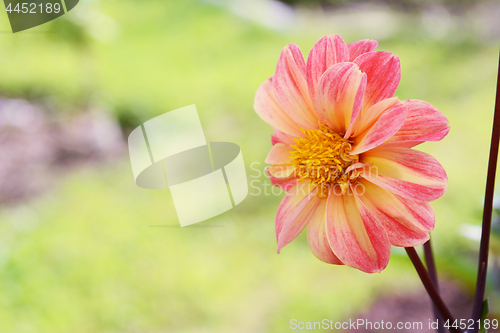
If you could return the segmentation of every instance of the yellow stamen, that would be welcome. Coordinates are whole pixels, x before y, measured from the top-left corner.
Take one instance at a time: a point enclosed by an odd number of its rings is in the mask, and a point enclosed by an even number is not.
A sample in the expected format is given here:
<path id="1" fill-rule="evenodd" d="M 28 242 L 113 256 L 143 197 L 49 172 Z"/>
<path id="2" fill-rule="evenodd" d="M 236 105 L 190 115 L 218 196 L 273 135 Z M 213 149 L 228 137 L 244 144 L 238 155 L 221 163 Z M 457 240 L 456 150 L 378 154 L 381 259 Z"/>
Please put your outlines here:
<path id="1" fill-rule="evenodd" d="M 347 189 L 350 182 L 354 181 L 359 175 L 359 170 L 353 170 L 346 173 L 346 169 L 351 165 L 359 162 L 359 155 L 350 155 L 352 141 L 343 138 L 340 134 L 336 133 L 328 127 L 324 125 L 320 125 L 318 129 L 312 129 L 303 130 L 306 137 L 295 139 L 296 144 L 291 146 L 293 150 L 291 154 L 292 163 L 296 168 L 296 173 L 300 181 L 308 179 L 320 188 L 318 192 L 318 196 L 325 196 L 328 192 L 329 187 L 338 184 L 344 194 Z"/>

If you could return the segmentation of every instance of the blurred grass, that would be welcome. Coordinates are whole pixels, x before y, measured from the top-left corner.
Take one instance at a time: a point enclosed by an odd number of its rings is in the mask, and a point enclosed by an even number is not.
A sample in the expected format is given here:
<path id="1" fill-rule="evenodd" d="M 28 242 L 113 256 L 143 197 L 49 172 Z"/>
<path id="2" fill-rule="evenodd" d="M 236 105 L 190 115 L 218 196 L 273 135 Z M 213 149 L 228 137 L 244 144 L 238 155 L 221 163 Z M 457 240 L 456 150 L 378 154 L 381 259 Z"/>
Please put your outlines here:
<path id="1" fill-rule="evenodd" d="M 127 156 L 113 164 L 79 169 L 63 177 L 63 183 L 49 194 L 33 202 L 0 210 L 0 332 L 288 332 L 289 321 L 342 320 L 368 308 L 378 294 L 407 292 L 421 287 L 402 250 L 395 249 L 388 268 L 380 274 L 370 275 L 349 268 L 328 266 L 313 257 L 303 234 L 276 256 L 274 217 L 281 196 L 251 195 L 233 210 L 199 225 L 215 227 L 170 228 L 178 222 L 168 191 L 143 190 L 134 185 Z M 97 10 L 113 19 L 120 26 L 116 38 L 104 43 L 80 33 L 74 22 L 62 20 L 33 29 L 50 33 L 1 34 L 0 39 L 0 91 L 5 95 L 42 100 L 59 113 L 73 112 L 86 105 L 97 105 L 136 123 L 188 104 L 196 103 L 208 141 L 232 141 L 241 146 L 250 179 L 259 179 L 258 189 L 270 191 L 269 183 L 259 174 L 270 146 L 271 128 L 257 117 L 252 107 L 255 90 L 273 72 L 282 46 L 292 42 L 299 45 L 305 55 L 323 34 L 295 31 L 284 33 L 273 32 L 232 15 L 221 8 L 194 1 L 108 1 L 80 3 L 81 10 Z M 424 99 L 448 115 L 453 130 L 441 143 L 426 143 L 420 148 L 434 155 L 443 164 L 449 175 L 449 189 L 445 195 L 434 203 L 437 219 L 433 240 L 441 276 L 460 282 L 471 293 L 475 277 L 475 258 L 459 231 L 461 223 L 478 224 L 485 179 L 496 75 L 497 47 L 469 40 L 456 44 L 417 38 L 406 39 L 399 37 L 379 42 L 379 49 L 400 54 L 403 76 L 397 95 L 402 99 Z M 7 21 L 0 21 L 0 29 L 9 30 Z"/>

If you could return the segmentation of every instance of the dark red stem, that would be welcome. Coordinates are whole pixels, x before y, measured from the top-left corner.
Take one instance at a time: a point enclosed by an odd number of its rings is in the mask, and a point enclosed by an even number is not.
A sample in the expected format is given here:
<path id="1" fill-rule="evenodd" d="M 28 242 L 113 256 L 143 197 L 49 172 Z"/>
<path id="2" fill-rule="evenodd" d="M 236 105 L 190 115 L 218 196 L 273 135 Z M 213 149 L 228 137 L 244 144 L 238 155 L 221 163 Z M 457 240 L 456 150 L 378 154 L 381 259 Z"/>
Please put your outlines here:
<path id="1" fill-rule="evenodd" d="M 429 239 L 423 246 L 424 250 L 424 254 L 427 268 L 429 275 L 438 293 L 439 293 L 439 287 L 438 283 L 437 272 L 435 266 L 433 253 L 431 245 L 431 240 Z M 438 326 L 437 333 L 444 333 L 445 331 L 444 327 L 444 323 L 438 309 L 433 305 L 434 316 L 438 321 Z"/>
<path id="2" fill-rule="evenodd" d="M 499 70 L 497 80 L 497 86 L 495 107 L 491 142 L 487 178 L 484 205 L 483 213 L 482 230 L 479 255 L 479 261 L 475 295 L 474 297 L 472 317 L 475 323 L 475 327 L 470 333 L 475 333 L 479 330 L 478 320 L 480 320 L 481 316 L 486 284 L 488 258 L 489 250 L 489 245 L 491 230 L 494 190 L 497 163 L 500 139 L 500 57 L 499 59 Z"/>
<path id="3" fill-rule="evenodd" d="M 417 272 L 428 294 L 444 320 L 448 320 L 451 326 L 455 320 L 451 313 L 442 299 L 439 293 L 435 287 L 427 271 L 419 257 L 416 251 L 413 247 L 407 247 L 405 249 Z M 449 330 L 452 332 L 462 333 L 462 330 L 450 326 Z"/>

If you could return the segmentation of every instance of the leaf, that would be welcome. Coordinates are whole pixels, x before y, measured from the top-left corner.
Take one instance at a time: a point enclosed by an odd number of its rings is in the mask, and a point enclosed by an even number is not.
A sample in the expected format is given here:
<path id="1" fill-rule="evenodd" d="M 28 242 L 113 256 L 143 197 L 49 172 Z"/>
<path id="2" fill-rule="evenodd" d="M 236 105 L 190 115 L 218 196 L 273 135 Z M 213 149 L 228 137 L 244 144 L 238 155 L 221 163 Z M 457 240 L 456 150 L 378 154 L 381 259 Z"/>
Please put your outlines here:
<path id="1" fill-rule="evenodd" d="M 487 329 L 484 328 L 484 321 L 488 315 L 490 311 L 489 299 L 487 298 L 486 298 L 483 303 L 482 309 L 481 318 L 480 322 L 482 323 L 479 333 L 487 333 Z"/>

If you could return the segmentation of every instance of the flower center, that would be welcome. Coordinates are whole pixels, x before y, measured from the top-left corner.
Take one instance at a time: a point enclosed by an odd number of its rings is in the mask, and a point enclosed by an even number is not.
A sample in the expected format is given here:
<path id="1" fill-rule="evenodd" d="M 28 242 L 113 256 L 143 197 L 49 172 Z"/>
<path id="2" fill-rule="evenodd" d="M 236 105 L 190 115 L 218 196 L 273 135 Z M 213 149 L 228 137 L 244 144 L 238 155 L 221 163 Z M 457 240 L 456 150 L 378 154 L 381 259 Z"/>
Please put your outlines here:
<path id="1" fill-rule="evenodd" d="M 295 139 L 296 144 L 291 146 L 293 150 L 291 154 L 292 163 L 296 168 L 297 175 L 301 181 L 308 179 L 313 183 L 320 187 L 319 195 L 322 196 L 328 194 L 328 187 L 338 184 L 344 193 L 347 189 L 350 183 L 359 176 L 359 171 L 349 167 L 355 163 L 359 163 L 359 155 L 349 155 L 352 141 L 345 139 L 339 134 L 335 132 L 325 125 L 321 125 L 318 129 L 312 129 L 302 130 L 305 134 L 304 138 Z"/>

